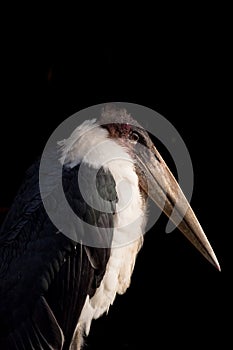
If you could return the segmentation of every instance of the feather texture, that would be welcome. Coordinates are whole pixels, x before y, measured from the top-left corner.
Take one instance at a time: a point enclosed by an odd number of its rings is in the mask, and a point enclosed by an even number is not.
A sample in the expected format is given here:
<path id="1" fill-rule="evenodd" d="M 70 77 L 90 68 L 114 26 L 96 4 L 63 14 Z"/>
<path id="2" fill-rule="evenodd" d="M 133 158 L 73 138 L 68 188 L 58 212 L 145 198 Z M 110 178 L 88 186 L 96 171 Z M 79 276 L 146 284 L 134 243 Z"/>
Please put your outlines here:
<path id="1" fill-rule="evenodd" d="M 14 349 L 81 349 L 83 333 L 89 333 L 92 320 L 107 312 L 117 293 L 121 294 L 125 292 L 129 285 L 137 253 L 142 245 L 142 234 L 146 220 L 143 208 L 145 203 L 140 193 L 133 161 L 125 149 L 114 140 L 108 139 L 106 130 L 99 127 L 95 120 L 86 122 L 74 131 L 70 138 L 60 142 L 61 155 L 60 160 L 63 165 L 63 188 L 68 202 L 75 214 L 84 222 L 96 226 L 96 235 L 99 245 L 107 248 L 97 248 L 83 245 L 80 240 L 70 239 L 59 232 L 47 215 L 42 202 L 39 187 L 39 160 L 27 171 L 26 178 L 17 195 L 0 232 L 0 315 L 1 348 Z M 101 211 L 93 208 L 96 198 L 91 198 L 90 203 L 86 203 L 79 185 L 79 178 L 81 166 L 84 184 L 94 171 L 98 193 L 106 204 L 106 210 Z M 56 175 L 56 163 L 48 177 L 49 181 L 46 196 L 51 203 L 51 208 L 62 217 L 63 208 L 56 197 L 52 178 Z M 77 233 L 77 237 L 87 234 L 81 224 L 78 229 L 70 224 L 70 230 Z M 106 229 L 101 232 L 97 227 Z"/>

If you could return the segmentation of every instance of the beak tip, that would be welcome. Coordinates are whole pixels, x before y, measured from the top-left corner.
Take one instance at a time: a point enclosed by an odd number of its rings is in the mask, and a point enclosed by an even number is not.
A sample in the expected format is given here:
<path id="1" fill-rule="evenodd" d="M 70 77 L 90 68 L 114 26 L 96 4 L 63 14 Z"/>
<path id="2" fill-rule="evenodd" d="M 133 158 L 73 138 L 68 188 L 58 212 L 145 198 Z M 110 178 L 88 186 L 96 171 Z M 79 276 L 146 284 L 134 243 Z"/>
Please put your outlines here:
<path id="1" fill-rule="evenodd" d="M 221 272 L 221 268 L 219 263 L 214 253 L 215 252 L 211 252 L 213 253 L 211 257 L 212 259 L 211 258 L 212 261 L 211 262 L 218 271 Z"/>

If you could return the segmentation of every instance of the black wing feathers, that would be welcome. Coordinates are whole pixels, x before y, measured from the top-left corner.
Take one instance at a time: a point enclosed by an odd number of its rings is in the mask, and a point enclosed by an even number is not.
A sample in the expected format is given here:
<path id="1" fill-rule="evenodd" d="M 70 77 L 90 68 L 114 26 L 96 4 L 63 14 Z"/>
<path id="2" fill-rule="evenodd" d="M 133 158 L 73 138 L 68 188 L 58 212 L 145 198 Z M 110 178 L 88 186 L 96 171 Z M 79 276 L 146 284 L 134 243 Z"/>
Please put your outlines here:
<path id="1" fill-rule="evenodd" d="M 92 296 L 102 280 L 110 254 L 109 244 L 111 243 L 113 227 L 113 216 L 117 199 L 115 189 L 115 183 L 110 173 L 101 169 L 96 178 L 96 185 L 100 194 L 112 210 L 107 213 L 96 210 L 86 204 L 80 192 L 77 180 L 79 165 L 72 169 L 64 168 L 63 177 L 63 187 L 68 201 L 74 212 L 83 220 L 91 224 L 96 224 L 100 227 L 107 227 L 106 234 L 97 232 L 98 240 L 105 248 L 99 248 L 87 247 L 68 238 L 58 231 L 49 218 L 42 203 L 39 188 L 39 160 L 27 172 L 25 181 L 20 189 L 10 210 L 0 230 L 0 321 L 1 349 L 68 349 L 87 295 Z M 86 165 L 86 172 L 94 170 Z M 53 197 L 53 187 L 48 195 Z M 55 204 L 59 207 L 59 203 Z"/>

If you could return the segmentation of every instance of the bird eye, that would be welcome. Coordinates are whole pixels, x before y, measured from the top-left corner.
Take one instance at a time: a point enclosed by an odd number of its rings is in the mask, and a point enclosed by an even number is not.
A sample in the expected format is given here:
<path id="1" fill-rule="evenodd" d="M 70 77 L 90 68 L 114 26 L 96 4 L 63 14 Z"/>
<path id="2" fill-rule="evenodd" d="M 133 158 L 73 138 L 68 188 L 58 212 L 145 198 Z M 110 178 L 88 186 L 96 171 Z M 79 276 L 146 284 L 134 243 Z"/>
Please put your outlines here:
<path id="1" fill-rule="evenodd" d="M 132 132 L 134 133 L 131 133 L 129 138 L 132 143 L 136 143 L 139 139 L 139 134 L 136 132 Z"/>

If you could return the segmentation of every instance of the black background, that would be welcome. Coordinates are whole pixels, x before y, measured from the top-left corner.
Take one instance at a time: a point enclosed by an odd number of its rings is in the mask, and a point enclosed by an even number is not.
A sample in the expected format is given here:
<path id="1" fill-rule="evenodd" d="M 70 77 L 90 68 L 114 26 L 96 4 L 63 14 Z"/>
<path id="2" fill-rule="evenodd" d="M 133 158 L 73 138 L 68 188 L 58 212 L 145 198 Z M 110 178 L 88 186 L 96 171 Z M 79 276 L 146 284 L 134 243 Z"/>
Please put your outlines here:
<path id="1" fill-rule="evenodd" d="M 220 261 L 222 272 L 217 272 L 186 240 L 177 230 L 167 236 L 165 233 L 167 218 L 161 217 L 152 230 L 146 234 L 144 246 L 138 257 L 130 288 L 125 295 L 117 297 L 107 316 L 93 322 L 90 335 L 87 340 L 87 349 L 163 349 L 173 347 L 188 349 L 192 346 L 208 347 L 218 343 L 221 349 L 225 349 L 230 332 L 231 314 L 231 296 L 227 248 L 230 244 L 232 230 L 225 200 L 229 192 L 229 166 L 222 156 L 226 153 L 227 132 L 229 125 L 226 103 L 229 97 L 227 85 L 228 75 L 228 43 L 223 29 L 220 33 L 218 22 L 199 18 L 174 25 L 165 33 L 166 24 L 157 28 L 151 27 L 146 34 L 141 35 L 140 27 L 136 34 L 132 28 L 129 35 L 89 35 L 82 35 L 78 29 L 74 40 L 63 36 L 63 32 L 54 29 L 48 34 L 32 33 L 29 28 L 17 28 L 3 40 L 2 71 L 1 153 L 1 171 L 0 194 L 1 218 L 4 218 L 4 209 L 9 207 L 27 168 L 42 151 L 46 141 L 55 127 L 72 114 L 83 108 L 100 103 L 118 101 L 136 103 L 152 108 L 168 119 L 176 128 L 187 145 L 193 162 L 195 181 L 193 197 L 191 203 Z"/>

